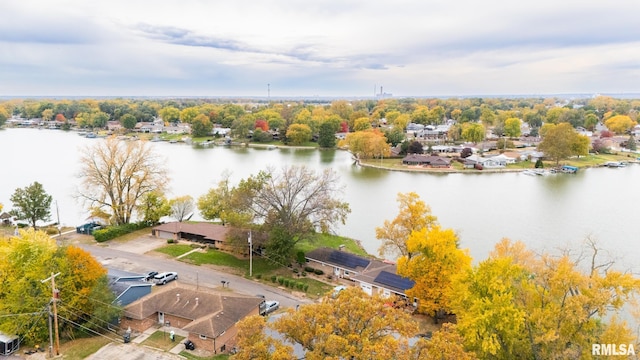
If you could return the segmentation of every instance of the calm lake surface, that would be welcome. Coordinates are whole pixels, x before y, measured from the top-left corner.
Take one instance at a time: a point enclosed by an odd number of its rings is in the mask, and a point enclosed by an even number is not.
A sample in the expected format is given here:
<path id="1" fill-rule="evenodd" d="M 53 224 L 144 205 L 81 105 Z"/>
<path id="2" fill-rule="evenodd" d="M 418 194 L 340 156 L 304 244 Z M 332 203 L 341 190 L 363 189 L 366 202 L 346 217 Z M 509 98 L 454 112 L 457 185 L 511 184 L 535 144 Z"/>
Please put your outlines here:
<path id="1" fill-rule="evenodd" d="M 397 215 L 397 192 L 416 192 L 429 205 L 443 227 L 458 231 L 462 247 L 469 249 L 475 261 L 483 260 L 502 237 L 524 241 L 533 250 L 552 250 L 569 246 L 577 248 L 587 236 L 591 236 L 616 259 L 621 267 L 640 273 L 640 257 L 638 213 L 640 193 L 636 185 L 640 179 L 640 165 L 634 164 L 619 169 L 599 168 L 581 170 L 575 175 L 529 176 L 517 173 L 491 174 L 434 174 L 387 171 L 354 166 L 349 152 L 333 151 L 212 147 L 208 148 L 194 148 L 186 144 L 152 143 L 156 150 L 165 157 L 170 174 L 170 197 L 188 195 L 197 198 L 221 180 L 223 172 L 230 171 L 234 183 L 269 166 L 304 165 L 317 169 L 333 168 L 339 175 L 344 187 L 343 199 L 350 204 L 352 211 L 347 220 L 347 224 L 336 229 L 338 234 L 360 240 L 369 253 L 376 254 L 380 243 L 375 238 L 375 228 Z M 0 145 L 3 161 L 0 171 L 0 201 L 7 211 L 11 206 L 10 197 L 16 188 L 26 186 L 35 181 L 41 182 L 58 203 L 61 224 L 73 226 L 83 223 L 88 214 L 73 197 L 79 182 L 79 152 L 82 147 L 103 140 L 83 138 L 74 132 L 15 128 L 0 130 Z M 52 211 L 55 220 L 55 206 Z"/>

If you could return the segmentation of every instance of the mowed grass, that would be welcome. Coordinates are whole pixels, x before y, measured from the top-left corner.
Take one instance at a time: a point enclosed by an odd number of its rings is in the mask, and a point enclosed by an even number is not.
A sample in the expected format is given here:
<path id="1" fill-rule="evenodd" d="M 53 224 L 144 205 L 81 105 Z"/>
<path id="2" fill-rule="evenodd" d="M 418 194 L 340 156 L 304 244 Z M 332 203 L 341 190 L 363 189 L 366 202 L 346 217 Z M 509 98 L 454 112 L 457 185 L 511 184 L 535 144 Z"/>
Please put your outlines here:
<path id="1" fill-rule="evenodd" d="M 342 245 L 350 252 L 359 255 L 368 256 L 367 252 L 364 250 L 356 240 L 344 237 L 328 234 L 314 234 L 314 235 L 302 240 L 296 244 L 295 251 L 302 251 L 306 253 L 320 247 L 325 247 L 337 249 Z"/>
<path id="2" fill-rule="evenodd" d="M 150 336 L 141 343 L 143 345 L 162 350 L 167 351 L 171 350 L 172 348 L 181 343 L 184 337 L 175 335 L 175 341 L 171 342 L 169 332 L 160 331 L 156 331 Z"/>
<path id="3" fill-rule="evenodd" d="M 112 341 L 102 336 L 97 336 L 93 337 L 76 339 L 60 345 L 60 351 L 64 359 L 75 360 L 84 359 L 97 352 L 98 350 Z"/>
<path id="4" fill-rule="evenodd" d="M 249 276 L 249 258 L 239 258 L 231 254 L 217 250 L 209 249 L 205 252 L 195 252 L 180 259 L 183 261 L 197 265 L 210 264 L 232 268 L 237 270 L 242 276 Z M 266 274 L 282 267 L 278 264 L 274 264 L 266 259 L 257 256 L 253 256 L 252 273 L 255 276 L 259 274 Z"/>
<path id="5" fill-rule="evenodd" d="M 191 245 L 176 244 L 172 244 L 167 246 L 166 246 L 156 249 L 157 252 L 159 252 L 175 257 L 182 255 L 194 249 Z"/>

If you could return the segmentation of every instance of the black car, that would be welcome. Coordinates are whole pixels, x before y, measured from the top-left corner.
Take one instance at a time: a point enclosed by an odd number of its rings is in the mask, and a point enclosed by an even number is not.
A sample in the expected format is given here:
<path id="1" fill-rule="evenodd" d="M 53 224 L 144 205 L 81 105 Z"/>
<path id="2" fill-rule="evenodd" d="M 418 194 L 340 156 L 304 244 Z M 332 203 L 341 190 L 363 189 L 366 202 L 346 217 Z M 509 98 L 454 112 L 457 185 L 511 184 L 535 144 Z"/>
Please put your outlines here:
<path id="1" fill-rule="evenodd" d="M 154 277 L 154 276 L 158 274 L 158 272 L 156 271 L 151 271 L 146 274 L 144 280 L 147 281 L 151 281 Z"/>

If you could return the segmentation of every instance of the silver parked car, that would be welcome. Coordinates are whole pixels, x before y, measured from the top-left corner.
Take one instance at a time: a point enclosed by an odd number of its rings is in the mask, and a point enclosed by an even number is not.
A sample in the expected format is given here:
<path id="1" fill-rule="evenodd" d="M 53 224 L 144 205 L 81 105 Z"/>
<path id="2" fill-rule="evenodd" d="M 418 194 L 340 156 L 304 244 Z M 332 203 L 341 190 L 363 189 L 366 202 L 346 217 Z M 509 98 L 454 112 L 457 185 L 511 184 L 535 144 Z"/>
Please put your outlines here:
<path id="1" fill-rule="evenodd" d="M 158 284 L 159 285 L 163 285 L 173 280 L 177 280 L 179 275 L 175 272 L 163 272 L 154 276 L 154 283 Z"/>

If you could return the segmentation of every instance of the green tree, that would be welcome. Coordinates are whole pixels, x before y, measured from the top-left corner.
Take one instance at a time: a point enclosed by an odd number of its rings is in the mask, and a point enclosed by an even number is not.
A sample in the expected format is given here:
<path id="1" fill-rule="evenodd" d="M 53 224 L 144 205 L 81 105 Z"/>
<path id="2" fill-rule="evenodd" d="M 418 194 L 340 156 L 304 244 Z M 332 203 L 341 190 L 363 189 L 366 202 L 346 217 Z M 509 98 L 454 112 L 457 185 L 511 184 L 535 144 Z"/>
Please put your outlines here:
<path id="1" fill-rule="evenodd" d="M 538 149 L 544 153 L 546 157 L 554 161 L 559 164 L 560 160 L 564 160 L 572 156 L 588 155 L 589 139 L 584 136 L 577 133 L 569 123 L 561 123 L 556 125 L 550 124 L 543 125 L 541 132 L 543 139 L 538 146 Z"/>
<path id="2" fill-rule="evenodd" d="M 10 116 L 9 112 L 3 107 L 0 107 L 0 127 L 2 127 Z"/>
<path id="3" fill-rule="evenodd" d="M 292 145 L 301 145 L 311 140 L 312 134 L 311 129 L 308 125 L 300 124 L 293 124 L 289 126 L 286 132 L 286 138 L 290 141 Z"/>
<path id="4" fill-rule="evenodd" d="M 124 114 L 120 119 L 120 124 L 126 129 L 130 130 L 134 128 L 137 123 L 136 117 L 130 114 Z"/>
<path id="5" fill-rule="evenodd" d="M 145 194 L 155 191 L 163 192 L 167 184 L 167 175 L 161 158 L 156 154 L 148 143 L 141 141 L 121 142 L 114 138 L 108 138 L 91 146 L 83 148 L 80 160 L 81 170 L 79 176 L 82 180 L 78 195 L 90 208 L 97 207 L 109 211 L 113 224 L 127 224 L 132 220 L 134 211 L 138 209 Z"/>
<path id="6" fill-rule="evenodd" d="M 207 116 L 202 114 L 198 114 L 191 122 L 191 128 L 193 137 L 203 137 L 210 136 L 213 128 L 213 125 Z"/>
<path id="7" fill-rule="evenodd" d="M 520 119 L 516 118 L 509 118 L 505 120 L 504 131 L 506 135 L 507 136 L 511 138 L 516 138 L 520 136 L 521 134 L 521 123 Z"/>
<path id="8" fill-rule="evenodd" d="M 15 190 L 10 199 L 13 204 L 13 208 L 11 212 L 18 220 L 28 220 L 29 224 L 35 229 L 37 220 L 48 221 L 51 219 L 51 214 L 50 209 L 52 200 L 52 196 L 46 193 L 42 185 L 38 182 L 34 182 L 34 183 L 24 188 L 19 188 Z"/>
<path id="9" fill-rule="evenodd" d="M 149 225 L 154 225 L 158 223 L 162 217 L 170 215 L 171 210 L 168 201 L 163 194 L 157 191 L 152 191 L 147 193 L 142 197 L 140 205 L 138 209 L 142 216 L 142 220 Z"/>
<path id="10" fill-rule="evenodd" d="M 335 138 L 336 129 L 332 123 L 328 122 L 325 122 L 320 125 L 318 140 L 318 143 L 321 148 L 331 148 L 335 147 L 336 143 L 336 136 Z"/>

